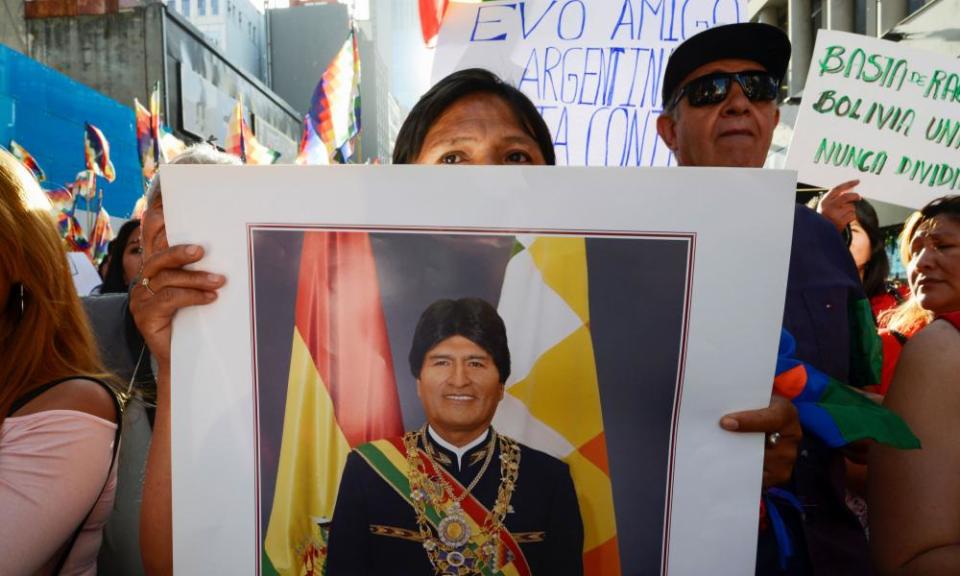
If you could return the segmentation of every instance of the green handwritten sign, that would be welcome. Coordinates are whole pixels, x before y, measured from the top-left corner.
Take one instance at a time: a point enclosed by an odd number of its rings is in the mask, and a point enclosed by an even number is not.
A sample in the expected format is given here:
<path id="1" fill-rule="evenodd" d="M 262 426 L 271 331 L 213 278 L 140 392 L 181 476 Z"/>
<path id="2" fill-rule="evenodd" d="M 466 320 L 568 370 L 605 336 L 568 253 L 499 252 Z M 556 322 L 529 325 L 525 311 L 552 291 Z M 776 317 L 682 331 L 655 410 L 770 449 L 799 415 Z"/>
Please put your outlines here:
<path id="1" fill-rule="evenodd" d="M 825 187 L 831 187 L 845 180 L 859 178 L 863 184 L 857 190 L 868 197 L 916 208 L 939 196 L 956 193 L 960 186 L 960 64 L 951 57 L 913 49 L 896 43 L 854 34 L 820 30 L 786 165 L 799 171 L 799 180 Z"/>

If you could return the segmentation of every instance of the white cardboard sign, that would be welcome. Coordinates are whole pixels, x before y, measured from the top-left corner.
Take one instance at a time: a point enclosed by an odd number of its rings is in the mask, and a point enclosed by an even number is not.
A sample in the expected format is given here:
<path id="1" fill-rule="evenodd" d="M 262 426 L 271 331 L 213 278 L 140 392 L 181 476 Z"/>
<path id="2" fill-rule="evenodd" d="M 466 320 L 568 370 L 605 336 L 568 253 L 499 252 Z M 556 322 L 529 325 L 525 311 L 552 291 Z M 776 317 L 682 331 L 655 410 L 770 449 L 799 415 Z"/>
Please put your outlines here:
<path id="1" fill-rule="evenodd" d="M 955 193 L 960 184 L 960 64 L 956 59 L 857 34 L 819 30 L 786 166 L 798 170 L 800 181 L 828 188 L 854 178 L 862 180 L 858 192 L 870 198 L 918 209 L 936 197 Z"/>
<path id="2" fill-rule="evenodd" d="M 83 296 L 89 295 L 93 289 L 102 284 L 102 280 L 89 258 L 85 253 L 79 252 L 68 252 L 67 254 L 72 274 L 74 285 L 78 295 Z"/>
<path id="3" fill-rule="evenodd" d="M 558 165 L 591 166 L 668 166 L 677 163 L 656 133 L 656 119 L 662 109 L 661 94 L 665 65 L 674 48 L 688 37 L 713 26 L 746 21 L 746 2 L 739 0 L 616 0 L 595 1 L 575 0 L 532 0 L 523 2 L 450 3 L 438 40 L 432 78 L 434 83 L 455 70 L 476 67 L 489 69 L 523 92 L 537 105 L 553 136 Z"/>
<path id="4" fill-rule="evenodd" d="M 161 168 L 169 243 L 197 243 L 207 250 L 198 268 L 225 274 L 229 280 L 212 305 L 182 310 L 175 319 L 172 352 L 173 547 L 175 573 L 259 574 L 271 499 L 270 468 L 278 466 L 267 428 L 283 413 L 284 397 L 270 396 L 271 385 L 286 386 L 297 289 L 298 240 L 304 233 L 370 233 L 401 400 L 412 398 L 413 409 L 404 404 L 403 424 L 408 430 L 421 425 L 404 355 L 394 338 L 410 334 L 427 292 L 461 273 L 470 284 L 470 296 L 485 283 L 470 258 L 503 244 L 509 258 L 514 238 L 527 234 L 585 237 L 590 291 L 633 284 L 619 305 L 602 316 L 603 301 L 590 303 L 591 324 L 606 434 L 622 573 L 749 574 L 754 568 L 763 435 L 724 432 L 717 423 L 726 412 L 767 406 L 775 362 L 787 274 L 794 207 L 795 173 L 776 170 L 678 168 L 620 169 L 609 168 L 364 166 L 264 167 L 166 165 Z M 626 381 L 608 378 L 610 360 L 661 361 L 642 346 L 644 337 L 679 350 L 667 360 L 665 379 L 643 369 L 628 371 Z M 638 254 L 645 258 L 669 248 L 683 267 L 676 288 L 663 289 L 663 267 L 621 266 L 617 254 Z M 669 331 L 656 327 L 663 299 L 683 303 Z M 645 487 L 622 476 L 648 473 L 653 469 L 664 481 Z M 605 319 L 633 318 L 626 333 L 609 333 Z M 670 393 L 664 410 L 644 415 L 657 391 Z M 510 347 L 519 372 L 525 337 L 511 335 Z M 436 252 L 452 245 L 467 249 L 437 265 Z M 661 504 L 645 507 L 630 496 L 645 489 Z M 637 455 L 651 448 L 665 455 L 659 464 Z M 611 344 L 631 347 L 631 353 L 604 354 Z M 622 423 L 639 428 L 625 437 L 614 432 Z M 263 332 L 268 323 L 288 322 L 270 336 Z M 534 337 L 546 320 L 524 325 Z M 273 379 L 263 372 L 272 363 L 281 367 Z M 651 289 L 655 299 L 637 296 L 639 288 Z M 646 429 L 655 419 L 665 424 L 661 430 Z"/>

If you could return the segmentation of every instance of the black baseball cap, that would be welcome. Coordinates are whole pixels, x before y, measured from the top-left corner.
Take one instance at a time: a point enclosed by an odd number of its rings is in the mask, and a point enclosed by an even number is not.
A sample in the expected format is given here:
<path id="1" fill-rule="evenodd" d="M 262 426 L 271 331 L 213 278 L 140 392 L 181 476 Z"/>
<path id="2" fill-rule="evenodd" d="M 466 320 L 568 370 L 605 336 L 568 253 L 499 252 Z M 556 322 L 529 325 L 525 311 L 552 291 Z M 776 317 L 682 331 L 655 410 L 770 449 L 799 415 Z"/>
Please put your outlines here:
<path id="1" fill-rule="evenodd" d="M 701 66 L 722 59 L 741 59 L 754 61 L 760 64 L 780 81 L 784 78 L 791 52 L 791 46 L 787 35 L 775 26 L 759 23 L 738 23 L 714 27 L 694 35 L 687 39 L 676 48 L 670 57 L 665 71 L 662 92 L 662 101 L 665 106 L 683 81 L 689 74 Z"/>

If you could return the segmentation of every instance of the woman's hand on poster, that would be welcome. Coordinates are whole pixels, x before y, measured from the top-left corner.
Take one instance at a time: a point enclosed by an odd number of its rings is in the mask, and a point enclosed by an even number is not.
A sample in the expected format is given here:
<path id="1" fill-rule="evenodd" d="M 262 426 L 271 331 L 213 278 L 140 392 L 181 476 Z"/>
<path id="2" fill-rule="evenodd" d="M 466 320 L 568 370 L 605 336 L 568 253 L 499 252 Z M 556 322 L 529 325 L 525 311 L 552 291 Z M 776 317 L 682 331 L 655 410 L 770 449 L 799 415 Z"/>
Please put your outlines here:
<path id="1" fill-rule="evenodd" d="M 855 191 L 855 187 L 860 184 L 860 180 L 851 180 L 842 183 L 829 190 L 819 201 L 817 211 L 834 225 L 838 230 L 842 230 L 856 219 L 856 212 L 855 203 L 863 198 Z"/>
<path id="2" fill-rule="evenodd" d="M 797 456 L 797 449 L 802 436 L 802 431 L 797 410 L 790 400 L 776 394 L 771 397 L 769 407 L 761 409 L 746 411 L 725 415 L 720 422 L 721 427 L 728 431 L 760 433 L 765 433 L 765 445 L 763 471 L 763 487 L 775 486 L 786 482 L 790 479 Z"/>
<path id="3" fill-rule="evenodd" d="M 130 293 L 130 309 L 136 324 L 148 347 L 162 367 L 169 366 L 172 319 L 178 310 L 185 307 L 212 303 L 216 298 L 218 289 L 224 285 L 225 279 L 222 275 L 212 274 L 203 271 L 185 270 L 185 266 L 199 261 L 204 255 L 202 247 L 194 245 L 177 245 L 149 255 L 144 261 L 141 273 Z"/>

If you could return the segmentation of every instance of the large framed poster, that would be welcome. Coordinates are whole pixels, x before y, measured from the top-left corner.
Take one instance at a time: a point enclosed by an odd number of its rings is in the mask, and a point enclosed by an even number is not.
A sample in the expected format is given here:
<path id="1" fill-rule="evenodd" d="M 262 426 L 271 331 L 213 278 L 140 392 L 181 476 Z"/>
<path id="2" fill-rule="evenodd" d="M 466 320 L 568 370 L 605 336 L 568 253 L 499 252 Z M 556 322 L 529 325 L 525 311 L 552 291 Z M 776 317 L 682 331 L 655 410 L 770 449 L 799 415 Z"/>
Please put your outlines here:
<path id="1" fill-rule="evenodd" d="M 781 320 L 793 218 L 794 173 L 768 170 L 369 166 L 296 167 L 163 166 L 164 199 L 170 243 L 201 243 L 208 251 L 201 268 L 226 274 L 229 282 L 214 305 L 180 312 L 173 331 L 173 508 L 175 569 L 184 574 L 208 569 L 239 574 L 310 573 L 324 562 L 343 466 L 352 448 L 421 428 L 427 415 L 408 356 L 420 313 L 437 299 L 479 298 L 492 304 L 505 323 L 512 368 L 493 422 L 495 430 L 568 465 L 584 530 L 583 559 L 587 575 L 749 573 L 755 556 L 762 436 L 725 433 L 717 424 L 723 413 L 765 406 L 769 398 Z M 409 529 L 376 525 L 369 538 L 419 537 Z"/>

